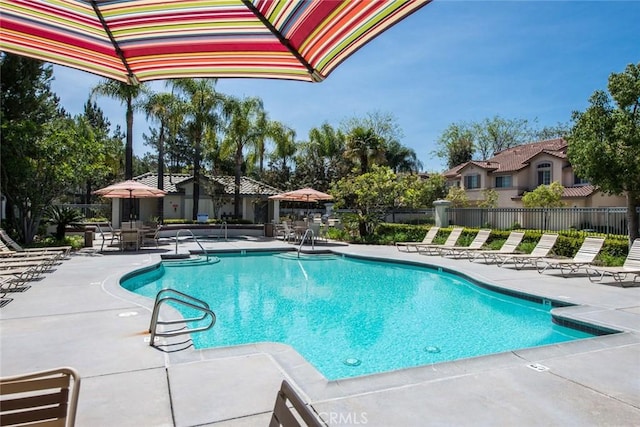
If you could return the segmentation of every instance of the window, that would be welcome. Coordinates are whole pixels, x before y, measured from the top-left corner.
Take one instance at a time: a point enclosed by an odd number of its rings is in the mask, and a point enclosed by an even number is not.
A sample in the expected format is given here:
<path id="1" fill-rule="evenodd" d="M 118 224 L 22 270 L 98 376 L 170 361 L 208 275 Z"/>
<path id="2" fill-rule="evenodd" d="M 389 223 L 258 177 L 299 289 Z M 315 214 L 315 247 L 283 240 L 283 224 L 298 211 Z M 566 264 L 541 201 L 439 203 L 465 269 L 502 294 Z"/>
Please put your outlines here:
<path id="1" fill-rule="evenodd" d="M 551 169 L 552 165 L 548 162 L 540 163 L 537 167 L 537 185 L 551 185 Z"/>
<path id="2" fill-rule="evenodd" d="M 464 177 L 464 185 L 465 189 L 475 189 L 480 188 L 480 176 L 481 175 L 478 174 L 474 175 L 468 175 Z"/>
<path id="3" fill-rule="evenodd" d="M 589 181 L 583 178 L 581 178 L 574 174 L 574 185 L 578 186 L 581 185 L 586 185 L 590 184 Z"/>
<path id="4" fill-rule="evenodd" d="M 512 178 L 509 174 L 504 176 L 497 176 L 495 179 L 495 187 L 498 188 L 510 188 L 512 185 Z"/>

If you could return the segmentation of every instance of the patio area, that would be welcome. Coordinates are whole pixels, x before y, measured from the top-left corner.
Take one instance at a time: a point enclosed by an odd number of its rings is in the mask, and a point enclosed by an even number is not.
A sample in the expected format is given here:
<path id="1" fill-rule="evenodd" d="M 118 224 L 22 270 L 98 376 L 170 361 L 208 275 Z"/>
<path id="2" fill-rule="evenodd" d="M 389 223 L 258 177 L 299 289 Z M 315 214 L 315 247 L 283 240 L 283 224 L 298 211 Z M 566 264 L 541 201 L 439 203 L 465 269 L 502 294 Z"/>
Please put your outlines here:
<path id="1" fill-rule="evenodd" d="M 174 251 L 175 245 L 124 253 L 114 249 L 99 253 L 100 242 L 75 254 L 22 293 L 14 293 L 12 302 L 0 310 L 0 373 L 4 376 L 61 366 L 72 366 L 82 375 L 77 426 L 267 426 L 281 381 L 287 379 L 328 425 L 407 426 L 446 425 L 520 425 L 531 426 L 640 425 L 640 287 L 621 287 L 590 283 L 586 277 L 564 278 L 550 274 L 539 275 L 535 270 L 518 271 L 459 260 L 399 252 L 392 246 L 323 245 L 321 249 L 376 258 L 407 260 L 455 269 L 475 279 L 506 288 L 579 305 L 556 309 L 578 320 L 624 331 L 620 334 L 337 381 L 328 382 L 288 345 L 266 343 L 202 351 L 189 349 L 169 354 L 148 346 L 151 301 L 121 289 L 119 279 L 128 272 L 158 263 L 161 253 Z M 215 250 L 271 250 L 292 249 L 292 245 L 270 238 L 248 237 L 241 239 L 204 241 L 205 248 Z M 181 243 L 180 250 L 199 249 L 195 243 Z"/>

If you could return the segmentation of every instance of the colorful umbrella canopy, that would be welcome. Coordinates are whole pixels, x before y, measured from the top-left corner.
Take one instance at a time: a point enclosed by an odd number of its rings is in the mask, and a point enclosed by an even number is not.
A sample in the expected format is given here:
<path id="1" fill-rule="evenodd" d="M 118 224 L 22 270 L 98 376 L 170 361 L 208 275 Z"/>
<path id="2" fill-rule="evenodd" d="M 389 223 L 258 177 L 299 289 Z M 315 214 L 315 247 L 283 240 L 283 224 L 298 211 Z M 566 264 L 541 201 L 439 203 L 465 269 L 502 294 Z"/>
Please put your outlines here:
<path id="1" fill-rule="evenodd" d="M 164 197 L 167 193 L 166 191 L 155 188 L 133 180 L 128 180 L 126 181 L 120 182 L 98 190 L 93 191 L 94 194 L 109 198 L 125 198 L 130 199 L 137 198 L 141 198 Z"/>
<path id="2" fill-rule="evenodd" d="M 109 78 L 134 84 L 143 81 L 188 77 L 253 77 L 321 81 L 338 65 L 366 43 L 431 0 L 0 0 L 0 50 L 75 68 Z"/>
<path id="3" fill-rule="evenodd" d="M 302 189 L 295 190 L 268 197 L 269 199 L 278 200 L 294 201 L 303 202 L 316 202 L 330 200 L 334 198 L 330 195 L 311 188 L 304 188 Z"/>

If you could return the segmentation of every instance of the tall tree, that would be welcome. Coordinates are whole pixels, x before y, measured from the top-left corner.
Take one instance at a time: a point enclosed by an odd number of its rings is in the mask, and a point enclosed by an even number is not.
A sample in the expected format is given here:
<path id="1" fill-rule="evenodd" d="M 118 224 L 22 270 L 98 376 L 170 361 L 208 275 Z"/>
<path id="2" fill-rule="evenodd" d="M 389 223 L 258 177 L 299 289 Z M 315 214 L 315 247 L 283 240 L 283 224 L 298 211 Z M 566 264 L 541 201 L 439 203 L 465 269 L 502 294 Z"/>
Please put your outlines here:
<path id="1" fill-rule="evenodd" d="M 474 125 L 465 123 L 452 123 L 444 130 L 438 141 L 439 149 L 434 154 L 439 157 L 447 160 L 447 164 L 449 169 L 472 160 L 475 148 L 474 146 L 475 132 Z"/>
<path id="2" fill-rule="evenodd" d="M 371 165 L 384 159 L 384 142 L 375 132 L 372 128 L 355 127 L 346 135 L 346 149 L 343 156 L 354 161 L 358 166 L 361 174 L 367 173 L 370 169 Z"/>
<path id="3" fill-rule="evenodd" d="M 120 81 L 110 80 L 103 80 L 91 90 L 91 97 L 99 96 L 103 96 L 115 99 L 126 107 L 126 129 L 125 160 L 125 179 L 132 179 L 133 175 L 133 120 L 135 107 L 134 103 L 138 97 L 144 93 L 147 89 L 144 83 L 137 85 L 131 85 Z"/>
<path id="4" fill-rule="evenodd" d="M 340 130 L 333 127 L 325 121 L 320 127 L 310 129 L 308 136 L 308 141 L 301 143 L 296 160 L 295 180 L 302 186 L 309 186 L 322 191 L 327 191 L 331 183 L 343 177 L 347 176 L 349 171 L 343 156 L 345 149 L 345 136 Z"/>
<path id="5" fill-rule="evenodd" d="M 218 111 L 224 100 L 223 95 L 218 93 L 215 88 L 217 79 L 178 79 L 171 82 L 172 86 L 184 96 L 185 106 L 186 130 L 188 137 L 192 142 L 193 152 L 193 200 L 192 219 L 196 221 L 199 208 L 202 150 L 203 142 L 207 135 L 214 135 L 209 131 L 220 126 L 220 118 Z"/>
<path id="6" fill-rule="evenodd" d="M 627 216 L 630 245 L 638 236 L 638 217 L 636 210 L 640 204 L 640 63 L 628 65 L 623 72 L 610 74 L 608 81 L 608 93 L 598 90 L 589 99 L 590 106 L 583 112 L 574 112 L 573 117 L 574 125 L 569 139 L 568 156 L 577 175 L 588 180 L 605 192 L 612 194 L 625 194 L 627 201 Z"/>
<path id="7" fill-rule="evenodd" d="M 176 114 L 181 116 L 181 108 L 180 100 L 171 93 L 167 92 L 149 94 L 142 107 L 148 119 L 151 118 L 157 121 L 159 125 L 156 142 L 157 154 L 157 180 L 159 189 L 164 189 L 165 153 L 165 139 L 170 133 L 172 120 Z M 164 201 L 160 197 L 158 200 L 158 215 L 161 222 L 164 220 Z"/>
<path id="8" fill-rule="evenodd" d="M 261 99 L 253 97 L 241 99 L 231 97 L 227 99 L 223 106 L 224 116 L 228 119 L 225 129 L 225 137 L 223 141 L 223 145 L 232 151 L 235 161 L 234 217 L 240 218 L 240 188 L 245 148 L 252 147 L 263 138 L 265 130 L 262 126 L 263 122 L 261 118 L 264 113 L 264 107 Z"/>
<path id="9" fill-rule="evenodd" d="M 476 149 L 482 160 L 486 160 L 501 151 L 531 141 L 535 136 L 535 131 L 531 129 L 528 119 L 506 119 L 496 115 L 494 117 L 475 124 L 476 145 Z"/>
<path id="10" fill-rule="evenodd" d="M 394 140 L 386 146 L 385 153 L 386 165 L 392 169 L 396 173 L 403 172 L 418 173 L 422 167 L 422 163 L 418 159 L 414 150 L 408 147 L 404 146 L 399 142 Z"/>
<path id="11" fill-rule="evenodd" d="M 294 130 L 278 121 L 274 121 L 269 124 L 267 129 L 269 137 L 274 141 L 274 148 L 271 154 L 271 161 L 272 169 L 275 169 L 276 173 L 280 178 L 280 182 L 285 188 L 289 186 L 291 175 L 291 171 L 290 162 L 296 153 L 297 147 L 295 139 L 296 135 Z"/>

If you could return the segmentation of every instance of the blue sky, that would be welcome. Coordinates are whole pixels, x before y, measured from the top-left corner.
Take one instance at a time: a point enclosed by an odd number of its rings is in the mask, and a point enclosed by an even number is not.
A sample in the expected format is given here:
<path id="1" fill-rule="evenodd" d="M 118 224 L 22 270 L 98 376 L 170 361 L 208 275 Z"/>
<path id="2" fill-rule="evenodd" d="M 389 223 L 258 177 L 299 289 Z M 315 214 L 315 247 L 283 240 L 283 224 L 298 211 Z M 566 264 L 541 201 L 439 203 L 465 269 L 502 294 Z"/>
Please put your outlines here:
<path id="1" fill-rule="evenodd" d="M 433 155 L 439 137 L 449 124 L 467 121 L 477 121 L 499 115 L 505 118 L 536 120 L 539 127 L 570 121 L 572 111 L 586 109 L 591 94 L 598 89 L 605 89 L 608 76 L 613 72 L 622 72 L 628 63 L 640 63 L 640 1 L 455 1 L 435 0 L 372 41 L 339 66 L 324 82 L 317 84 L 288 81 L 248 79 L 220 79 L 217 85 L 219 92 L 239 96 L 257 96 L 262 98 L 271 119 L 278 120 L 297 130 L 297 140 L 305 140 L 311 128 L 320 126 L 325 121 L 336 127 L 345 119 L 364 116 L 373 110 L 393 114 L 404 134 L 401 143 L 415 150 L 426 171 L 443 171 L 446 161 Z M 101 79 L 90 74 L 55 66 L 53 88 L 60 98 L 63 106 L 70 114 L 80 114 L 89 92 Z M 99 104 L 113 125 L 120 124 L 124 130 L 124 107 L 106 98 L 98 98 Z M 142 144 L 142 135 L 150 128 L 143 115 L 136 115 L 134 122 L 134 153 L 139 156 L 150 150 Z M 151 87 L 159 91 L 165 88 L 164 82 L 155 82 Z"/>

